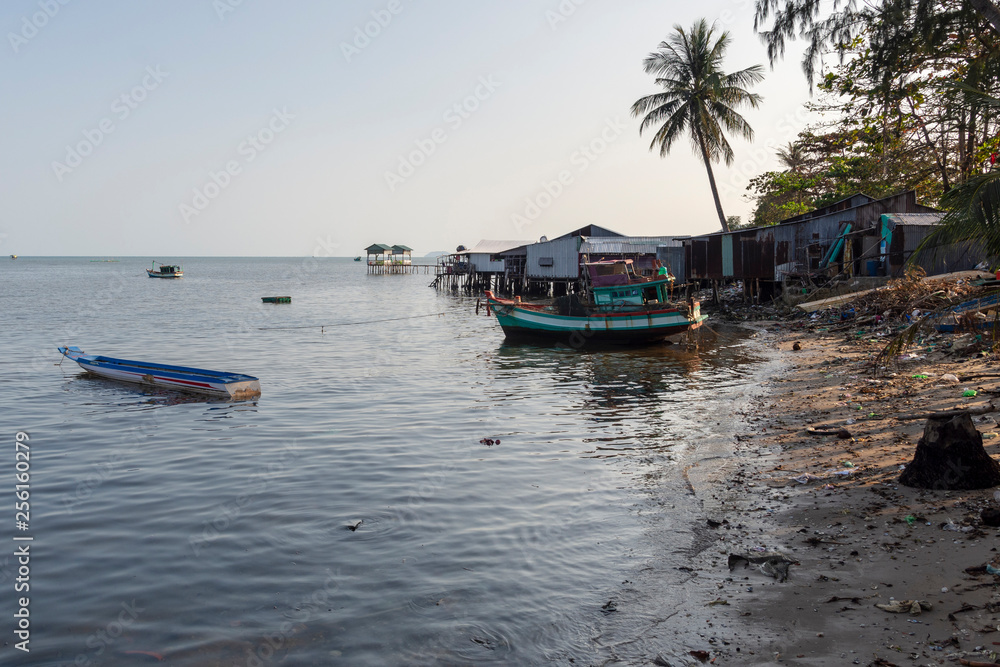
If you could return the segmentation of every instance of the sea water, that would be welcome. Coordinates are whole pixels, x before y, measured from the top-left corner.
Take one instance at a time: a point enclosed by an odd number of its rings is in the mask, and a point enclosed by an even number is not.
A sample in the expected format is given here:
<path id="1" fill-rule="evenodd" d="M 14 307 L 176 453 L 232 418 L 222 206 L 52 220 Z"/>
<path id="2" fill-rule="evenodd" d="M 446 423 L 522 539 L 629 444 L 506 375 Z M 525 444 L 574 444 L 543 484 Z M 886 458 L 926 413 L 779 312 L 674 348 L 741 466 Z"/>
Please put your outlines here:
<path id="1" fill-rule="evenodd" d="M 166 258 L 184 267 L 182 280 L 148 279 L 149 258 L 90 263 L 88 258 L 20 258 L 0 263 L 0 393 L 6 509 L 0 516 L 0 627 L 5 665 L 230 665 L 585 664 L 604 655 L 599 637 L 631 571 L 686 547 L 697 508 L 681 478 L 682 468 L 731 440 L 734 406 L 758 387 L 764 359 L 747 336 L 706 331 L 697 350 L 681 345 L 583 351 L 560 346 L 508 345 L 494 318 L 476 310 L 476 297 L 432 289 L 432 274 L 369 276 L 365 264 L 342 258 Z M 89 377 L 55 349 L 76 344 L 88 353 L 251 374 L 260 378 L 262 395 L 251 402 L 223 402 Z M 30 448 L 30 518 L 20 530 L 15 519 L 15 441 L 20 432 Z M 30 616 L 27 645 L 15 632 L 24 600 Z M 672 526 L 670 541 L 647 539 L 650 523 Z M 30 555 L 26 577 L 15 551 L 27 545 Z M 292 296 L 291 304 L 262 304 L 263 296 Z"/>

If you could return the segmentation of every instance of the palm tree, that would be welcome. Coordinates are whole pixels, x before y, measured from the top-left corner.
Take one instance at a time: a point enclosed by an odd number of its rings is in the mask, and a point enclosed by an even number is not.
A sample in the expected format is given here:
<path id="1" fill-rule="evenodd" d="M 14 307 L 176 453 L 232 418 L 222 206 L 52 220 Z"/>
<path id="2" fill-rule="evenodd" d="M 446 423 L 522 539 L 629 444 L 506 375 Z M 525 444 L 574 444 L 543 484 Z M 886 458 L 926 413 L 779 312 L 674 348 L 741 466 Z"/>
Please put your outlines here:
<path id="1" fill-rule="evenodd" d="M 711 164 L 722 158 L 728 166 L 733 160 L 733 151 L 724 134 L 723 129 L 751 140 L 754 131 L 736 109 L 745 104 L 756 109 L 762 97 L 745 89 L 763 79 L 763 67 L 757 65 L 729 74 L 722 72 L 722 58 L 730 42 L 729 32 L 723 31 L 713 43 L 714 26 L 710 27 L 703 18 L 693 24 L 690 34 L 678 25 L 674 25 L 675 32 L 644 60 L 644 70 L 656 76 L 655 81 L 664 91 L 641 98 L 632 105 L 631 112 L 634 117 L 645 115 L 640 126 L 640 135 L 648 126 L 659 125 L 650 146 L 650 150 L 659 145 L 661 158 L 666 156 L 673 144 L 683 133 L 688 132 L 695 152 L 699 154 L 706 167 L 719 219 L 724 231 L 730 230 L 722 208 Z"/>
<path id="2" fill-rule="evenodd" d="M 804 148 L 801 144 L 794 142 L 788 142 L 785 147 L 779 148 L 776 153 L 779 160 L 786 169 L 794 173 L 798 174 L 805 165 L 807 158 L 806 152 Z"/>

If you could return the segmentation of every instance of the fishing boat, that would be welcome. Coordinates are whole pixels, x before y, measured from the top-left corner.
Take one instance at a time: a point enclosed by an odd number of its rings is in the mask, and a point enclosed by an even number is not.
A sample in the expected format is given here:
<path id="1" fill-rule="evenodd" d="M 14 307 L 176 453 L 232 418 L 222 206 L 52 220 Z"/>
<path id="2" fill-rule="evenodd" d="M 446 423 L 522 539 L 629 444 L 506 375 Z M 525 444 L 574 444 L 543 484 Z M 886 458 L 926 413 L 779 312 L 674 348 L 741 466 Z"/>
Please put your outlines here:
<path id="1" fill-rule="evenodd" d="M 10 259 L 14 260 L 18 258 L 18 255 L 14 254 L 11 254 L 10 257 Z"/>
<path id="2" fill-rule="evenodd" d="M 291 296 L 271 296 L 267 297 L 261 297 L 263 303 L 291 303 Z"/>
<path id="3" fill-rule="evenodd" d="M 181 265 L 170 265 L 160 264 L 158 271 L 156 268 L 156 263 L 154 260 L 152 269 L 145 269 L 150 278 L 179 278 L 183 277 L 183 271 Z"/>
<path id="4" fill-rule="evenodd" d="M 635 274 L 631 260 L 611 260 L 585 263 L 585 290 L 583 298 L 573 294 L 545 302 L 522 302 L 518 296 L 514 300 L 498 298 L 490 291 L 486 292 L 488 307 L 492 309 L 507 338 L 544 338 L 561 341 L 578 348 L 589 342 L 619 344 L 642 344 L 660 341 L 670 336 L 700 327 L 708 317 L 700 313 L 700 302 L 694 299 L 676 302 L 671 299 L 674 279 L 670 274 L 649 278 Z"/>
<path id="5" fill-rule="evenodd" d="M 113 358 L 86 354 L 76 345 L 56 348 L 64 357 L 74 361 L 88 373 L 115 380 L 240 400 L 257 397 L 261 394 L 259 379 L 248 375 L 195 368 Z"/>
<path id="6" fill-rule="evenodd" d="M 359 262 L 363 260 L 362 259 L 360 256 L 356 256 L 353 261 Z"/>

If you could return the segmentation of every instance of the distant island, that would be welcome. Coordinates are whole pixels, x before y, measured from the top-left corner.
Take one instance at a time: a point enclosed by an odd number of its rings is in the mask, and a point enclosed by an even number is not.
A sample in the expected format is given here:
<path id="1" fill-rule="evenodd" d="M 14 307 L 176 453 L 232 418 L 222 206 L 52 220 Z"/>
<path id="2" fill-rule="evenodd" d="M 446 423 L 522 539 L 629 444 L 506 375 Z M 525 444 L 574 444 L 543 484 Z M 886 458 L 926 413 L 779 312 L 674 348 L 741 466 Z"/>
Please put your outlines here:
<path id="1" fill-rule="evenodd" d="M 444 255 L 452 254 L 448 251 L 434 251 L 424 255 L 425 258 L 435 258 Z"/>

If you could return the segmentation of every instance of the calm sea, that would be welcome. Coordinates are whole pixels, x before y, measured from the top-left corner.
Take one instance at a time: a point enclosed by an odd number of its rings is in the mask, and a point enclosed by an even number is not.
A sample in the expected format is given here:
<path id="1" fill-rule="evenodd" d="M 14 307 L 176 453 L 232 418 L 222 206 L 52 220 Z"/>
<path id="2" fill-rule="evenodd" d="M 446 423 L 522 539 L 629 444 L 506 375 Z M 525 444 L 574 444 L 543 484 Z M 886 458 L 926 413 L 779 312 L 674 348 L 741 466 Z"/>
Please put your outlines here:
<path id="1" fill-rule="evenodd" d="M 4 492 L 0 561 L 2 663 L 39 665 L 257 665 L 588 664 L 605 656 L 599 637 L 631 571 L 685 549 L 699 509 L 680 473 L 693 462 L 727 453 L 737 404 L 756 389 L 768 365 L 757 342 L 736 334 L 708 335 L 696 352 L 676 346 L 590 352 L 506 343 L 494 319 L 475 312 L 476 299 L 430 289 L 432 275 L 372 276 L 351 259 L 163 258 L 184 265 L 182 280 L 151 280 L 143 273 L 150 259 L 24 258 L 0 260 L 0 383 Z M 90 378 L 55 350 L 69 343 L 96 354 L 239 372 L 259 376 L 263 394 L 254 402 L 216 402 Z M 30 435 L 30 523 L 25 531 L 16 529 L 13 492 L 16 432 Z M 30 596 L 30 654 L 16 650 L 15 597 Z M 17 547 L 30 543 L 30 592 L 17 594 Z M 673 525 L 671 544 L 649 539 L 647 528 Z M 268 295 L 292 295 L 289 305 L 260 303 Z"/>

